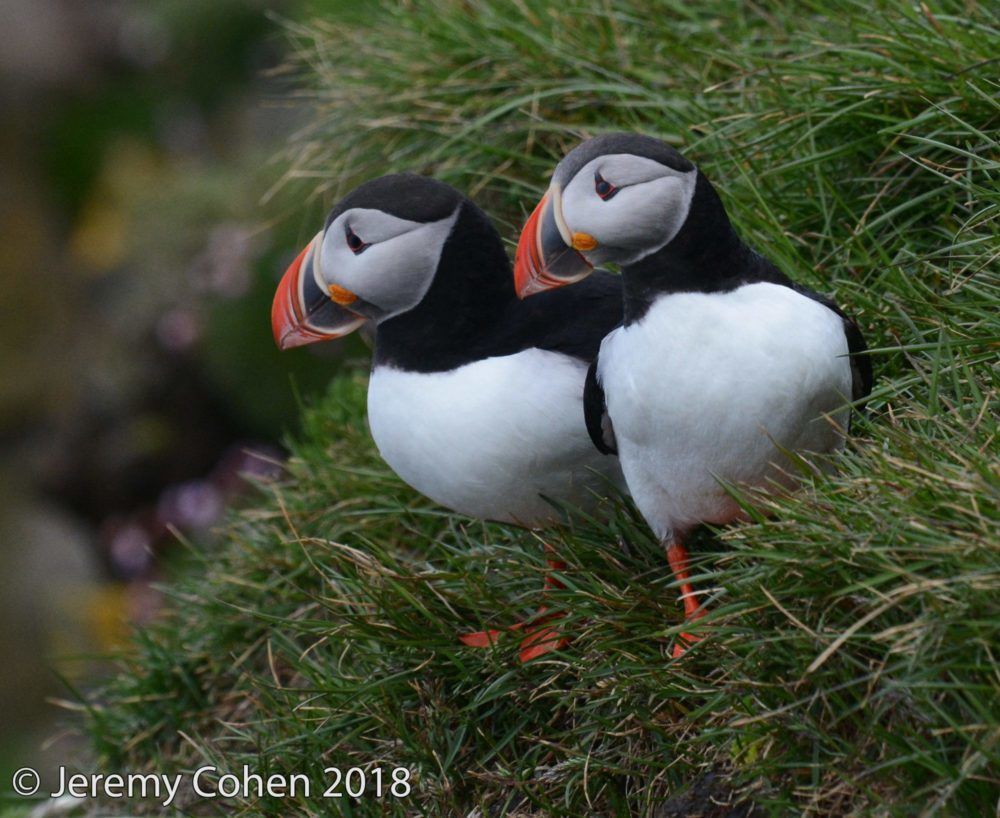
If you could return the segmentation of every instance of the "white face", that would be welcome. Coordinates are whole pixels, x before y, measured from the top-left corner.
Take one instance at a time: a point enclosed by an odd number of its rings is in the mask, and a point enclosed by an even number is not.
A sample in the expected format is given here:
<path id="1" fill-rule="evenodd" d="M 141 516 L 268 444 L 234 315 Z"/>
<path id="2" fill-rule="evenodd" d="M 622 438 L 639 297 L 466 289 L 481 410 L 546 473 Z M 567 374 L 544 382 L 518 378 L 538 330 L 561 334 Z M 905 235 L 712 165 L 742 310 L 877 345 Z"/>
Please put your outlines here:
<path id="1" fill-rule="evenodd" d="M 697 170 L 677 171 L 651 159 L 631 154 L 609 154 L 597 157 L 578 171 L 561 193 L 561 212 L 563 224 L 558 225 L 568 243 L 573 233 L 587 233 L 597 240 L 597 248 L 582 253 L 591 264 L 613 263 L 627 266 L 660 249 L 675 237 L 686 219 L 695 190 Z M 612 195 L 602 198 L 598 191 L 598 183 L 602 180 L 613 189 Z"/>
<path id="2" fill-rule="evenodd" d="M 405 220 L 376 209 L 354 208 L 339 215 L 326 229 L 314 268 L 318 284 L 325 290 L 334 285 L 349 291 L 381 311 L 379 321 L 407 311 L 418 304 L 431 286 L 446 241 L 458 215 L 458 209 L 450 216 L 439 221 L 426 223 Z"/>

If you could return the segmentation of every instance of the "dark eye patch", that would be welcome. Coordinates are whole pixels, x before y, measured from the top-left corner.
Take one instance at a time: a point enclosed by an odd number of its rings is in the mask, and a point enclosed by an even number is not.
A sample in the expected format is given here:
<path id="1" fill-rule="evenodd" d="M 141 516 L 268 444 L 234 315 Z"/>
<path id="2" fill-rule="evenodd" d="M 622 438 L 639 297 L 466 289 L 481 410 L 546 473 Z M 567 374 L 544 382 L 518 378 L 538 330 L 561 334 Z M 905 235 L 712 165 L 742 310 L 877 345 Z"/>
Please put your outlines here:
<path id="1" fill-rule="evenodd" d="M 353 230 L 348 224 L 345 231 L 345 237 L 347 245 L 352 252 L 357 255 L 364 251 L 370 245 L 362 240 Z"/>
<path id="2" fill-rule="evenodd" d="M 619 188 L 615 186 L 603 178 L 599 172 L 595 172 L 595 191 L 602 200 L 606 201 L 612 198 L 618 192 Z"/>

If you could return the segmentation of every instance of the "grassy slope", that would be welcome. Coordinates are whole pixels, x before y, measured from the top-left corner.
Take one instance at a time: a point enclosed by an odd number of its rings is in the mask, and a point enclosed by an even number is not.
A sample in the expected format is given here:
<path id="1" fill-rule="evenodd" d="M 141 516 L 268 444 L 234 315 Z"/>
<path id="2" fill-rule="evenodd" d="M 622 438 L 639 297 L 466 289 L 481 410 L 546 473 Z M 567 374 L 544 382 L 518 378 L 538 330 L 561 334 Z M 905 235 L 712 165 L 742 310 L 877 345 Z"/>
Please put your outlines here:
<path id="1" fill-rule="evenodd" d="M 576 639 L 560 658 L 521 668 L 507 644 L 495 653 L 460 650 L 452 635 L 471 619 L 509 620 L 532 609 L 542 565 L 539 543 L 531 534 L 447 517 L 408 491 L 380 464 L 363 426 L 363 379 L 337 381 L 325 403 L 307 412 L 287 478 L 227 529 L 199 575 L 174 590 L 178 602 L 168 621 L 140 636 L 138 653 L 95 699 L 87 721 L 105 766 L 191 768 L 207 757 L 230 769 L 315 770 L 325 764 L 407 764 L 419 778 L 409 801 L 236 803 L 236 811 L 318 814 L 463 814 L 475 804 L 511 804 L 526 795 L 544 814 L 643 814 L 710 764 L 728 765 L 775 812 L 989 815 L 998 797 L 1000 720 L 996 660 L 1000 590 L 997 496 L 998 176 L 997 27 L 984 4 L 937 4 L 932 11 L 901 3 L 769 5 L 767 12 L 723 0 L 708 3 L 440 2 L 399 10 L 332 6 L 322 21 L 294 33 L 318 100 L 317 128 L 292 147 L 302 176 L 321 179 L 328 193 L 391 167 L 423 169 L 473 191 L 512 232 L 560 154 L 582 134 L 627 127 L 671 138 L 715 180 L 743 234 L 799 279 L 835 295 L 861 322 L 876 352 L 878 383 L 870 414 L 835 476 L 810 476 L 799 496 L 773 504 L 770 516 L 701 541 L 698 586 L 712 593 L 713 635 L 678 663 L 667 658 L 679 616 L 662 557 L 625 504 L 609 525 L 576 520 L 570 530 L 548 536 L 572 563 L 554 603 L 569 608 Z"/>

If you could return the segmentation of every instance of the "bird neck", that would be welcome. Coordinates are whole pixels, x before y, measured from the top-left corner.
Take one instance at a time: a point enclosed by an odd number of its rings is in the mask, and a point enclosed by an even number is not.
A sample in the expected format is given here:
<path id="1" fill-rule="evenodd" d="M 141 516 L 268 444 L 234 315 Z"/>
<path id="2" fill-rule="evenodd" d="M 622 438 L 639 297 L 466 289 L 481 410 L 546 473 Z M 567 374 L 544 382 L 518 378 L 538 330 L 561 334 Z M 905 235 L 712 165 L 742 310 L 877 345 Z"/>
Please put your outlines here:
<path id="1" fill-rule="evenodd" d="M 698 171 L 695 191 L 687 217 L 679 232 L 667 245 L 623 269 L 624 322 L 626 326 L 640 320 L 658 296 L 675 292 L 715 292 L 733 289 L 742 282 L 768 279 L 779 273 L 742 241 L 734 230 L 719 196 L 705 176 Z"/>
<path id="2" fill-rule="evenodd" d="M 389 365 L 410 371 L 446 371 L 467 362 L 472 349 L 500 328 L 503 317 L 517 299 L 509 261 L 499 235 L 483 212 L 467 201 L 463 206 L 442 253 L 432 284 L 423 298 L 414 308 L 379 323 L 376 335 L 375 364 Z"/>

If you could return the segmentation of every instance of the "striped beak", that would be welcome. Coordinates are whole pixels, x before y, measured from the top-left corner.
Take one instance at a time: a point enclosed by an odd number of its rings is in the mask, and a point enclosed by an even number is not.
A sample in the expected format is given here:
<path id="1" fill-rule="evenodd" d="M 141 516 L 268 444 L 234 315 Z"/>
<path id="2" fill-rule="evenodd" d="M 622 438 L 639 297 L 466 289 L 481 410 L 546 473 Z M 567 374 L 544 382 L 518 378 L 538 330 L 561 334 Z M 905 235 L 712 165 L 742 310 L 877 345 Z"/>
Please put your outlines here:
<path id="1" fill-rule="evenodd" d="M 571 234 L 563 221 L 561 209 L 561 189 L 553 183 L 529 217 L 521 233 L 515 257 L 514 273 L 516 293 L 522 299 L 535 293 L 576 282 L 589 275 L 593 267 L 578 250 L 596 248 L 596 241 L 584 234 Z"/>
<path id="2" fill-rule="evenodd" d="M 326 288 L 318 274 L 318 263 L 324 235 L 322 230 L 307 246 L 291 264 L 279 284 L 272 304 L 271 319 L 275 343 L 283 350 L 345 336 L 362 325 L 366 319 L 347 307 L 358 299 L 352 292 L 336 286 Z"/>

